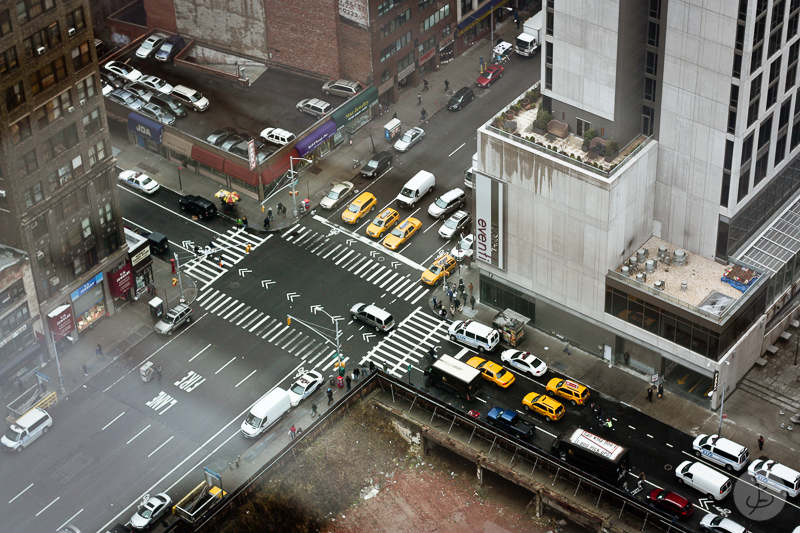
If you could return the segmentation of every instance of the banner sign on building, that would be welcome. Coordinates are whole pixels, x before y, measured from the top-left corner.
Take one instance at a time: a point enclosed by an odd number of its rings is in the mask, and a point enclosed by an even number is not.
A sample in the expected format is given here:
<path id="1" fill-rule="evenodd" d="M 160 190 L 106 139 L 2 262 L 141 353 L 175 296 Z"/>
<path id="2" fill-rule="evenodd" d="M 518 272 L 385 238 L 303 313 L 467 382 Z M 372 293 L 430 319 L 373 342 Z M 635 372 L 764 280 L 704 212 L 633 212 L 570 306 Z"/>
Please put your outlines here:
<path id="1" fill-rule="evenodd" d="M 368 28 L 369 24 L 368 5 L 367 0 L 340 0 L 338 4 L 340 16 L 353 22 L 359 25 L 363 28 Z"/>
<path id="2" fill-rule="evenodd" d="M 131 267 L 131 263 L 126 262 L 124 266 L 117 271 L 109 273 L 109 287 L 111 294 L 115 297 L 121 297 L 133 286 L 133 277 Z"/>
<path id="3" fill-rule="evenodd" d="M 504 218 L 503 208 L 504 204 L 504 184 L 477 172 L 475 172 L 475 201 L 476 205 L 475 228 L 475 258 L 500 269 L 504 269 L 504 228 L 503 224 Z"/>
<path id="4" fill-rule="evenodd" d="M 162 144 L 164 129 L 163 125 L 155 121 L 133 112 L 128 115 L 128 122 L 129 130 L 135 133 L 147 138 L 158 145 Z"/>
<path id="5" fill-rule="evenodd" d="M 82 286 L 71 293 L 71 298 L 73 302 L 79 298 L 85 293 L 98 283 L 102 282 L 103 278 L 103 272 L 100 272 L 94 277 L 88 281 Z"/>
<path id="6" fill-rule="evenodd" d="M 76 328 L 71 307 L 69 304 L 65 304 L 58 307 L 49 313 L 47 315 L 48 326 L 51 332 L 57 340 L 59 340 L 67 335 Z"/>

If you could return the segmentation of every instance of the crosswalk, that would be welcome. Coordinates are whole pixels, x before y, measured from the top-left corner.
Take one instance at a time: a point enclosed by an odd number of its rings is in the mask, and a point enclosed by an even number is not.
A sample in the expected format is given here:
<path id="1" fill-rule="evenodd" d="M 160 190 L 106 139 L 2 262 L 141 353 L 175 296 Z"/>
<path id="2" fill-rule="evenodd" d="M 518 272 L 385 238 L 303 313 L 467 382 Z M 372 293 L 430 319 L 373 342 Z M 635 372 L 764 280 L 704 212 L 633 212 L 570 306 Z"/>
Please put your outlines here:
<path id="1" fill-rule="evenodd" d="M 327 233 L 323 233 L 306 226 L 297 225 L 281 236 L 286 241 L 301 247 L 323 259 L 329 260 L 336 265 L 373 284 L 382 290 L 414 305 L 428 293 L 429 288 L 422 283 L 416 274 L 403 274 L 399 272 L 391 265 L 385 265 L 385 257 L 376 252 L 370 252 L 370 256 L 363 255 L 352 248 L 348 242 L 337 242 L 330 238 L 338 233 L 336 229 L 332 229 Z"/>
<path id="2" fill-rule="evenodd" d="M 217 289 L 210 289 L 206 291 L 201 291 L 195 302 L 208 311 L 279 348 L 284 352 L 298 358 L 311 367 L 324 372 L 333 368 L 336 352 L 335 347 L 316 336 L 310 336 L 298 329 L 290 327 L 283 316 L 279 318 L 273 317 L 232 297 Z M 342 360 L 346 363 L 350 358 L 345 356 Z"/>
<path id="3" fill-rule="evenodd" d="M 246 256 L 245 247 L 249 244 L 253 250 L 267 241 L 274 236 L 271 234 L 263 238 L 248 233 L 243 229 L 234 227 L 228 230 L 226 234 L 217 236 L 212 242 L 215 252 L 208 256 L 201 255 L 182 265 L 181 271 L 189 275 L 197 281 L 200 290 L 206 289 L 215 281 Z M 221 263 L 214 258 L 222 254 L 222 259 Z M 197 243 L 199 247 L 204 248 L 201 244 Z"/>
<path id="4" fill-rule="evenodd" d="M 427 358 L 427 352 L 432 347 L 437 347 L 447 344 L 448 348 L 452 346 L 447 333 L 450 322 L 442 320 L 418 307 L 379 343 L 364 357 L 364 361 L 371 361 L 391 374 L 399 377 L 407 372 L 409 365 L 422 371 L 430 362 Z M 475 354 L 471 349 L 459 347 L 460 351 L 452 356 L 459 360 L 468 354 Z M 443 350 L 437 350 L 437 355 L 442 355 Z"/>

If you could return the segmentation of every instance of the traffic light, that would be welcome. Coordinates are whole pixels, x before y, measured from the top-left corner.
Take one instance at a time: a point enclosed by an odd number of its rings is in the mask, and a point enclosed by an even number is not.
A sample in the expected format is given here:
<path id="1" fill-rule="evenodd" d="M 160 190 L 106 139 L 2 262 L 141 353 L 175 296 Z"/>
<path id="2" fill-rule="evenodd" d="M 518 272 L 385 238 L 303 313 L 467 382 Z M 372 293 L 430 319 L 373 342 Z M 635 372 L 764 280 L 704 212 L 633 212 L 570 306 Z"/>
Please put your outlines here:
<path id="1" fill-rule="evenodd" d="M 172 284 L 174 288 L 178 283 L 178 279 L 176 278 L 172 278 Z"/>
<path id="2" fill-rule="evenodd" d="M 249 254 L 251 250 L 251 244 L 248 243 L 245 248 L 246 253 Z"/>
<path id="3" fill-rule="evenodd" d="M 291 317 L 287 317 L 287 326 L 290 326 L 291 324 Z"/>

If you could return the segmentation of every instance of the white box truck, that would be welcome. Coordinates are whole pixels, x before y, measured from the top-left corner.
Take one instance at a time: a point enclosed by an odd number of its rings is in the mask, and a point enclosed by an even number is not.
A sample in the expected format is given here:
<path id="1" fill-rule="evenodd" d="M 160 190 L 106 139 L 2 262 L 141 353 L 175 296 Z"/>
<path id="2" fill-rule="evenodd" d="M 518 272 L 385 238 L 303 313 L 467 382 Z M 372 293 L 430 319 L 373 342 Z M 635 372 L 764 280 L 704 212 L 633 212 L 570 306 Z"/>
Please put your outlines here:
<path id="1" fill-rule="evenodd" d="M 543 13 L 541 10 L 524 22 L 523 31 L 517 38 L 515 44 L 515 50 L 517 54 L 527 57 L 531 57 L 538 51 L 541 41 L 541 33 L 543 17 Z"/>

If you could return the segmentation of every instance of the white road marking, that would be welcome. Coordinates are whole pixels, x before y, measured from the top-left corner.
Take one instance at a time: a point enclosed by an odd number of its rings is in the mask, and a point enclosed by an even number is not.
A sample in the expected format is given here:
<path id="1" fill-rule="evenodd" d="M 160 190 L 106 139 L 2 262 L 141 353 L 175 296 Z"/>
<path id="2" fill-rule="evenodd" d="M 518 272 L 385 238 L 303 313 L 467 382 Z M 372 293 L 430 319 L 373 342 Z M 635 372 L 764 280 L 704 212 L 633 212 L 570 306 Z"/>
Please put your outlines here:
<path id="1" fill-rule="evenodd" d="M 85 510 L 82 508 L 65 522 L 60 526 L 57 529 L 57 531 L 60 531 L 73 520 Z"/>
<path id="2" fill-rule="evenodd" d="M 239 382 L 235 385 L 235 388 L 238 388 L 238 386 L 245 382 L 245 381 L 255 373 L 258 371 L 256 370 L 254 370 Z"/>
<path id="3" fill-rule="evenodd" d="M 35 516 L 37 517 L 39 516 L 46 510 L 60 499 L 60 496 L 59 496 L 49 504 L 39 511 Z"/>
<path id="4" fill-rule="evenodd" d="M 32 483 L 20 492 L 13 498 L 8 502 L 9 504 L 16 500 L 18 498 L 24 493 L 28 490 L 33 486 L 34 486 L 34 483 Z"/>
<path id="5" fill-rule="evenodd" d="M 149 458 L 157 452 L 164 446 L 170 442 L 174 437 L 175 436 L 170 436 L 166 441 L 159 446 L 152 452 L 147 456 Z"/>
<path id="6" fill-rule="evenodd" d="M 151 426 L 149 423 L 148 425 L 133 437 L 128 441 L 127 440 L 126 444 L 129 444 L 139 436 L 145 431 L 151 427 Z"/>
<path id="7" fill-rule="evenodd" d="M 103 431 L 113 424 L 113 423 L 125 414 L 124 410 L 122 413 L 121 413 L 107 424 L 100 430 Z"/>
<path id="8" fill-rule="evenodd" d="M 215 372 L 215 375 L 218 374 L 226 367 L 231 363 L 236 360 L 236 357 L 233 357 L 233 358 Z"/>
<path id="9" fill-rule="evenodd" d="M 447 156 L 450 157 L 456 153 L 459 150 L 463 147 L 464 147 L 466 143 L 462 143 L 461 145 L 454 150 Z"/>
<path id="10" fill-rule="evenodd" d="M 265 315 L 265 316 L 247 331 L 252 332 L 256 329 L 265 321 L 270 318 L 269 315 Z"/>
<path id="11" fill-rule="evenodd" d="M 204 352 L 209 348 L 213 345 L 212 344 L 208 344 L 208 345 L 196 354 L 191 358 L 187 361 L 189 362 L 193 361 L 193 360 Z"/>

